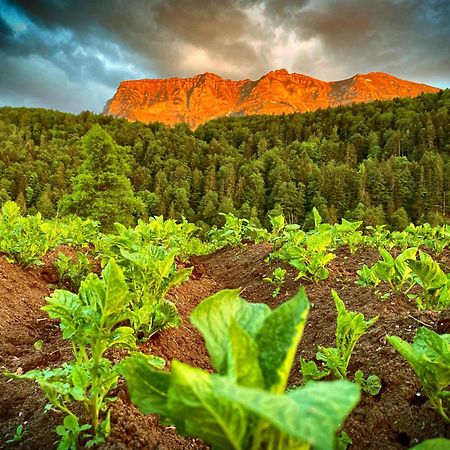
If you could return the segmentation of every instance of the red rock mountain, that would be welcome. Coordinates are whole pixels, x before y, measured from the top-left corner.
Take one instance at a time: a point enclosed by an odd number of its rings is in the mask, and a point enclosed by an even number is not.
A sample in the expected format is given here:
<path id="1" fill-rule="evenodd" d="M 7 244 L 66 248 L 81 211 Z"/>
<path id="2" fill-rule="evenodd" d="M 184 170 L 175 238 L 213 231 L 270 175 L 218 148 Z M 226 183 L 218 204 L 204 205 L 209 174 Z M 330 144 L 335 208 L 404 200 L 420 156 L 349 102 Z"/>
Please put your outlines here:
<path id="1" fill-rule="evenodd" d="M 438 92 L 438 88 L 403 80 L 382 72 L 373 72 L 366 74 L 358 74 L 343 81 L 326 82 L 303 75 L 294 73 L 290 74 L 284 68 L 268 73 L 256 81 L 246 80 L 234 81 L 224 79 L 212 73 L 206 73 L 189 78 L 149 79 L 121 82 L 115 95 L 105 106 L 104 113 L 123 118 L 145 122 L 159 121 L 171 125 L 181 122 L 186 122 L 193 128 L 211 119 L 223 116 L 237 116 L 255 114 L 276 114 L 311 111 L 320 108 L 376 100 L 385 100 L 397 97 L 413 97 L 425 92 L 429 93 Z"/>

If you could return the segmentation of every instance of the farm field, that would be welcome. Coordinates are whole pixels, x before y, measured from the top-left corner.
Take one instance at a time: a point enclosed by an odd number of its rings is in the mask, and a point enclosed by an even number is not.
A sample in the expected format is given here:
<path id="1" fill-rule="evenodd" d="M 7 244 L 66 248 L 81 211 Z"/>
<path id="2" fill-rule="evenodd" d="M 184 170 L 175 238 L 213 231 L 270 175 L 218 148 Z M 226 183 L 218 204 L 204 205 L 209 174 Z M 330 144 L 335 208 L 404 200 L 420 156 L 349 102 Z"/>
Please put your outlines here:
<path id="1" fill-rule="evenodd" d="M 347 377 L 352 380 L 357 370 L 378 376 L 381 382 L 381 389 L 375 396 L 362 392 L 360 401 L 351 413 L 342 428 L 351 440 L 351 449 L 397 449 L 410 448 L 426 439 L 450 436 L 450 426 L 431 406 L 417 376 L 409 365 L 387 340 L 386 336 L 397 336 L 411 343 L 419 327 L 424 327 L 440 334 L 450 333 L 450 313 L 448 307 L 436 309 L 417 309 L 416 300 L 399 291 L 394 293 L 384 282 L 376 286 L 361 286 L 360 276 L 363 266 L 372 267 L 380 258 L 380 251 L 366 244 L 378 234 L 385 233 L 382 227 L 372 233 L 372 238 L 348 230 L 358 228 L 358 223 L 330 226 L 317 219 L 315 229 L 307 233 L 275 220 L 272 233 L 253 227 L 247 221 L 228 216 L 225 226 L 210 233 L 214 243 L 201 244 L 195 240 L 196 253 L 208 253 L 200 256 L 180 255 L 180 246 L 173 267 L 180 271 L 192 268 L 189 278 L 182 284 L 171 289 L 166 298 L 177 307 L 181 322 L 180 326 L 163 330 L 138 343 L 138 351 L 165 359 L 168 370 L 173 359 L 213 373 L 213 369 L 202 336 L 189 321 L 192 311 L 206 298 L 224 289 L 240 289 L 242 297 L 253 303 L 264 303 L 274 309 L 296 294 L 300 286 L 304 286 L 310 303 L 310 309 L 289 377 L 288 390 L 301 385 L 303 381 L 299 359 L 313 360 L 319 347 L 334 346 L 337 314 L 331 291 L 336 291 L 348 310 L 364 314 L 365 319 L 378 318 L 359 339 L 351 356 Z M 0 259 L 2 303 L 1 307 L 0 350 L 2 370 L 20 375 L 35 369 L 56 368 L 73 358 L 70 341 L 62 339 L 57 319 L 52 321 L 41 308 L 46 304 L 45 299 L 62 280 L 55 265 L 63 253 L 76 260 L 78 254 L 75 245 L 59 244 L 42 255 L 42 264 L 28 267 Z M 55 430 L 65 416 L 54 408 L 45 412 L 46 399 L 38 385 L 30 380 L 12 380 L 8 377 L 0 377 L 0 435 L 11 437 L 20 423 L 26 432 L 13 448 L 27 449 L 54 448 L 59 438 Z M 143 415 L 130 400 L 126 385 L 121 377 L 111 393 L 117 399 L 109 404 L 111 432 L 98 449 L 145 449 L 150 448 L 173 449 L 210 448 L 201 439 L 178 436 L 175 426 L 162 426 L 155 415 Z M 281 261 L 270 256 L 275 248 L 284 249 L 287 243 L 297 242 L 297 248 L 308 248 L 306 242 L 313 236 L 324 236 L 328 233 L 334 236 L 324 244 L 335 257 L 325 264 L 328 274 L 316 270 L 316 278 L 296 280 L 299 270 L 292 261 Z M 435 244 L 442 243 L 438 253 L 428 249 L 445 273 L 449 271 L 450 253 L 443 238 L 436 237 Z M 422 227 L 415 233 L 392 233 L 389 238 L 426 242 L 427 227 Z M 266 280 L 277 268 L 285 270 L 279 294 L 273 297 L 274 285 Z M 110 348 L 104 355 L 115 364 L 130 352 L 123 348 Z M 189 240 L 181 231 L 185 223 L 171 235 L 165 235 L 166 242 Z M 83 422 L 89 420 L 80 405 L 75 404 L 72 410 Z M 92 259 L 96 252 L 95 244 L 80 248 Z M 153 221 L 160 231 L 174 222 Z M 100 259 L 93 260 L 91 270 L 100 273 Z M 394 246 L 389 251 L 396 257 L 402 250 Z M 255 241 L 266 240 L 271 242 L 251 243 L 249 235 L 256 236 Z M 420 296 L 418 286 L 411 288 L 412 295 Z M 70 287 L 66 278 L 62 287 Z M 123 238 L 126 229 L 119 229 Z M 333 379 L 330 373 L 324 379 Z M 27 218 L 16 217 L 18 222 Z M 440 233 L 445 236 L 445 226 Z"/>

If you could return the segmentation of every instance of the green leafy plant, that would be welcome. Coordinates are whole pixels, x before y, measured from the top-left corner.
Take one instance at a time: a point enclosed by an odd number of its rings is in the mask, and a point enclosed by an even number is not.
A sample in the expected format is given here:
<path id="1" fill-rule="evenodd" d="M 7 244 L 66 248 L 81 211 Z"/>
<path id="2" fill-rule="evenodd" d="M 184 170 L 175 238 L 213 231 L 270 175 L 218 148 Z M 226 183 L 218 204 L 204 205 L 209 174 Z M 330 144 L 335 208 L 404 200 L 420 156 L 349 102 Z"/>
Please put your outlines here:
<path id="1" fill-rule="evenodd" d="M 55 219 L 49 222 L 56 232 L 57 239 L 59 244 L 62 244 L 75 247 L 86 247 L 91 244 L 95 244 L 99 238 L 100 232 L 99 230 L 100 222 L 89 219 L 85 219 L 75 216 L 70 215 L 63 218 Z"/>
<path id="2" fill-rule="evenodd" d="M 411 296 L 416 299 L 419 309 L 427 309 L 440 310 L 450 307 L 450 274 L 445 274 L 438 263 L 429 255 L 423 252 L 419 252 L 420 258 L 418 261 L 406 261 L 412 273 L 414 280 L 422 289 L 422 294 L 417 296 Z"/>
<path id="3" fill-rule="evenodd" d="M 225 223 L 221 228 L 213 227 L 212 228 L 208 235 L 209 239 L 213 244 L 216 249 L 224 247 L 228 245 L 242 245 L 243 241 L 248 240 L 258 243 L 269 240 L 270 235 L 268 231 L 258 226 L 253 219 L 238 218 L 232 213 L 225 214 L 223 213 L 218 213 L 225 218 Z"/>
<path id="4" fill-rule="evenodd" d="M 275 285 L 275 289 L 272 293 L 272 297 L 276 297 L 280 294 L 283 283 L 284 285 L 286 270 L 281 268 L 282 267 L 276 267 L 272 273 L 272 277 L 266 277 L 262 280 L 271 283 Z"/>
<path id="5" fill-rule="evenodd" d="M 181 435 L 200 437 L 216 449 L 253 450 L 264 448 L 270 450 L 305 449 L 332 450 L 335 433 L 358 400 L 358 387 L 346 381 L 338 381 L 327 383 L 315 383 L 285 392 L 296 349 L 303 331 L 309 306 L 306 294 L 303 288 L 296 296 L 272 311 L 264 304 L 251 304 L 240 298 L 237 290 L 225 290 L 203 301 L 192 313 L 191 320 L 203 335 L 216 373 L 212 374 L 173 360 L 171 373 L 155 370 L 144 355 L 136 354 L 122 362 L 122 368 L 132 401 L 145 413 L 158 413 L 165 424 L 174 424 Z"/>
<path id="6" fill-rule="evenodd" d="M 142 333 L 144 338 L 148 338 L 157 332 L 170 327 L 177 327 L 181 322 L 175 304 L 164 298 L 169 290 L 188 279 L 192 271 L 192 268 L 177 270 L 173 254 L 169 254 L 161 247 L 148 245 L 134 252 L 123 249 L 121 251 L 122 259 L 119 261 L 132 288 L 133 293 L 129 318 L 132 326 L 136 333 Z"/>
<path id="7" fill-rule="evenodd" d="M 354 253 L 363 242 L 363 237 L 362 232 L 357 230 L 362 225 L 362 221 L 358 221 L 352 222 L 342 219 L 341 224 L 335 224 L 333 228 L 334 242 L 336 246 L 348 245 L 351 253 Z"/>
<path id="8" fill-rule="evenodd" d="M 133 292 L 129 317 L 133 330 L 143 338 L 147 338 L 159 331 L 171 327 L 177 327 L 181 322 L 175 305 L 165 298 L 168 291 L 186 280 L 192 272 L 192 268 L 176 269 L 175 257 L 179 254 L 181 246 L 190 239 L 191 234 L 197 228 L 186 222 L 178 225 L 174 220 L 164 221 L 161 216 L 151 220 L 148 224 L 142 221 L 134 228 L 128 228 L 116 223 L 118 235 L 106 235 L 98 245 L 98 249 L 101 253 L 103 263 L 111 257 L 115 259 L 124 272 L 125 277 Z"/>
<path id="9" fill-rule="evenodd" d="M 307 279 L 316 283 L 329 277 L 329 272 L 326 265 L 336 257 L 326 249 L 331 246 L 333 239 L 332 231 L 326 231 L 313 234 L 308 234 L 298 229 L 291 237 L 278 251 L 274 252 L 273 256 L 289 262 L 289 264 L 299 271 L 298 275 L 295 279 Z"/>
<path id="10" fill-rule="evenodd" d="M 59 319 L 64 339 L 71 340 L 74 359 L 60 367 L 53 369 L 33 370 L 21 375 L 14 375 L 15 378 L 34 380 L 40 385 L 52 406 L 66 414 L 63 424 L 57 427 L 57 432 L 61 439 L 58 450 L 76 449 L 79 437 L 89 437 L 88 447 L 102 442 L 110 430 L 110 418 L 107 406 L 114 399 L 108 395 L 116 385 L 120 375 L 117 369 L 104 355 L 109 348 L 115 347 L 136 348 L 133 328 L 120 325 L 127 319 L 131 296 L 120 267 L 112 260 L 102 271 L 103 280 L 91 273 L 81 284 L 78 295 L 64 290 L 56 290 L 47 300 L 47 305 L 42 308 L 53 319 Z M 91 424 L 80 424 L 80 420 L 73 411 L 71 406 L 73 402 L 81 402 Z M 93 432 L 89 434 L 83 433 L 92 428 Z"/>
<path id="11" fill-rule="evenodd" d="M 40 258 L 51 248 L 57 244 L 56 234 L 50 224 L 42 220 L 41 216 L 39 213 L 34 216 L 21 217 L 20 210 L 16 203 L 8 201 L 3 205 L 0 216 L 0 253 L 5 253 L 6 259 L 12 262 L 17 262 L 22 265 L 27 266 L 41 263 Z"/>
<path id="12" fill-rule="evenodd" d="M 337 437 L 336 441 L 335 450 L 347 450 L 348 446 L 352 444 L 353 442 L 352 440 L 345 431 L 342 431 Z"/>
<path id="13" fill-rule="evenodd" d="M 362 269 L 357 272 L 359 276 L 358 284 L 362 286 L 370 285 L 377 286 L 381 282 L 387 283 L 391 289 L 398 292 L 404 290 L 405 293 L 409 292 L 415 283 L 411 276 L 411 269 L 408 261 L 416 259 L 417 247 L 413 247 L 405 250 L 395 258 L 386 250 L 382 248 L 378 249 L 382 259 L 377 262 L 369 269 L 365 264 Z M 406 290 L 403 289 L 406 283 Z"/>
<path id="14" fill-rule="evenodd" d="M 415 446 L 410 449 L 412 450 L 444 450 L 450 448 L 450 439 L 440 438 L 433 438 L 435 439 L 430 439 L 426 440 Z"/>
<path id="15" fill-rule="evenodd" d="M 304 382 L 321 379 L 330 374 L 339 379 L 346 379 L 348 374 L 348 367 L 350 359 L 357 342 L 364 333 L 377 321 L 378 317 L 375 317 L 369 320 L 365 320 L 363 314 L 346 310 L 343 302 L 333 289 L 332 294 L 338 314 L 336 332 L 336 347 L 319 347 L 319 351 L 316 355 L 316 359 L 323 362 L 323 368 L 319 369 L 315 361 L 307 361 L 301 358 L 301 370 Z M 377 376 L 371 375 L 363 384 L 361 371 L 356 382 L 363 387 L 368 386 L 367 383 L 374 387 L 375 384 L 375 377 L 379 380 Z"/>
<path id="16" fill-rule="evenodd" d="M 365 236 L 364 243 L 368 246 L 375 248 L 381 248 L 381 247 L 389 249 L 393 247 L 394 245 L 390 238 L 391 233 L 387 228 L 386 230 L 386 225 L 379 225 L 375 226 L 367 226 L 365 230 L 369 233 Z"/>
<path id="17" fill-rule="evenodd" d="M 58 272 L 59 284 L 61 286 L 66 284 L 74 291 L 78 291 L 82 280 L 92 271 L 93 267 L 92 263 L 85 253 L 78 252 L 75 258 L 73 258 L 61 252 L 60 251 L 54 265 Z"/>
<path id="18" fill-rule="evenodd" d="M 389 342 L 407 361 L 412 367 L 422 384 L 424 390 L 429 399 L 432 406 L 446 421 L 450 422 L 450 334 L 446 334 L 440 335 L 424 327 L 417 329 L 412 345 L 396 336 L 387 336 Z"/>
<path id="19" fill-rule="evenodd" d="M 361 370 L 357 370 L 354 376 L 354 380 L 361 388 L 365 392 L 373 396 L 377 395 L 380 391 L 382 386 L 381 381 L 379 377 L 375 375 L 370 375 L 366 378 L 364 378 L 364 374 Z"/>
<path id="20" fill-rule="evenodd" d="M 24 429 L 23 424 L 19 424 L 15 431 L 15 433 L 12 438 L 8 439 L 5 443 L 8 445 L 16 444 L 17 443 L 22 441 L 24 436 Z"/>

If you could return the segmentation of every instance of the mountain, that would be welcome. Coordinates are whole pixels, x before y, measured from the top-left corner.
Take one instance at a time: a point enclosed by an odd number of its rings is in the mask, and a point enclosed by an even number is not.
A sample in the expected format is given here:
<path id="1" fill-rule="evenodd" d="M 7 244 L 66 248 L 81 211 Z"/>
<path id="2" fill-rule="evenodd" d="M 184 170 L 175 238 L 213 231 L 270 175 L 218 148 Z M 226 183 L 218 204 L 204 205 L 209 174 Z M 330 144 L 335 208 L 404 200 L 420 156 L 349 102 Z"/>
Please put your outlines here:
<path id="1" fill-rule="evenodd" d="M 189 78 L 149 79 L 126 81 L 121 82 L 113 98 L 107 102 L 103 112 L 118 117 L 145 122 L 159 121 L 171 125 L 181 122 L 186 122 L 194 128 L 211 119 L 223 116 L 237 116 L 255 114 L 276 114 L 311 111 L 316 109 L 348 104 L 356 102 L 366 102 L 374 100 L 386 100 L 398 97 L 414 97 L 424 92 L 429 93 L 439 92 L 439 88 L 403 80 L 382 72 L 373 72 L 365 74 L 358 74 L 346 80 L 326 82 L 300 74 L 290 73 L 283 68 L 268 73 L 256 81 L 248 80 L 235 81 L 224 79 L 214 73 L 206 73 Z"/>

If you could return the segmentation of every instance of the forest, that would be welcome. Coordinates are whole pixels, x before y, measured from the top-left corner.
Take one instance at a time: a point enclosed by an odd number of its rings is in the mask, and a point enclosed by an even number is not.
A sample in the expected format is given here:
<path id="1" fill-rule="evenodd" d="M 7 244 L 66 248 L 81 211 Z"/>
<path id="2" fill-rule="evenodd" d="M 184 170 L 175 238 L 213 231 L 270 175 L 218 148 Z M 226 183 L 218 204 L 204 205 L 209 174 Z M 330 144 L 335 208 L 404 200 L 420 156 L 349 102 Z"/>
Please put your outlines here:
<path id="1" fill-rule="evenodd" d="M 342 219 L 363 221 L 364 226 L 386 224 L 392 229 L 402 229 L 410 223 L 440 225 L 447 223 L 450 200 L 450 89 L 436 94 L 340 107 L 301 114 L 219 118 L 192 130 L 184 123 L 171 128 L 159 123 L 144 124 L 86 112 L 76 115 L 43 109 L 0 107 L 0 205 L 11 199 L 27 214 L 41 213 L 44 219 L 70 213 L 100 221 L 108 228 L 116 221 L 132 226 L 138 219 L 159 215 L 175 219 L 185 218 L 204 230 L 223 223 L 222 213 L 232 213 L 239 217 L 251 218 L 267 228 L 270 217 L 283 214 L 288 222 L 301 224 L 308 230 L 314 225 L 312 210 L 316 207 L 326 222 L 334 223 Z M 99 196 L 104 182 L 109 183 L 108 191 Z M 84 191 L 84 201 L 76 196 Z"/>

